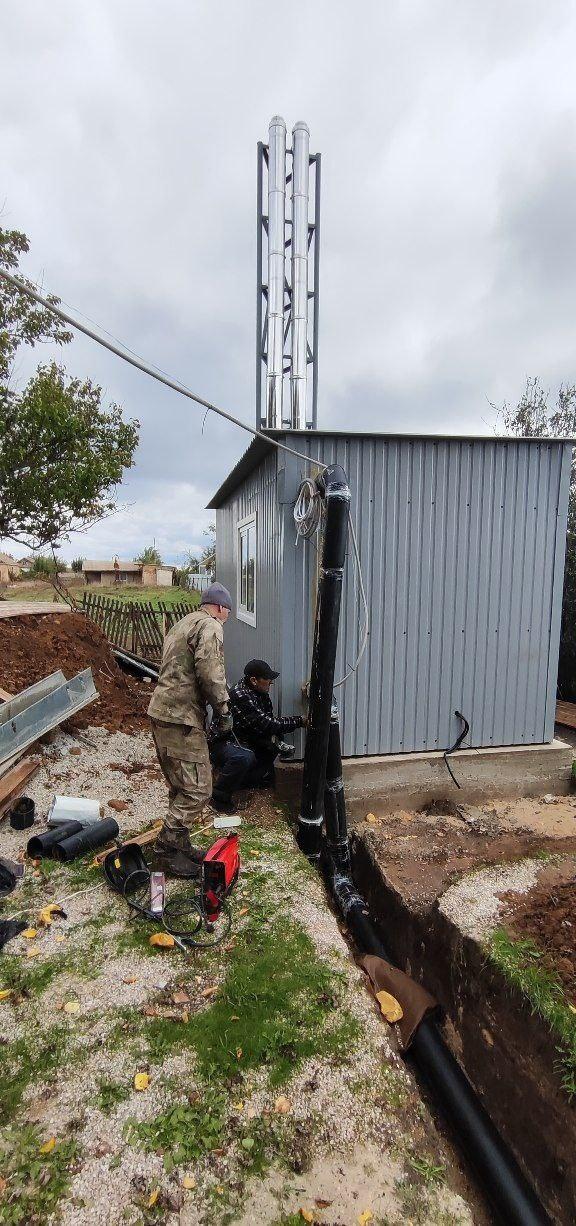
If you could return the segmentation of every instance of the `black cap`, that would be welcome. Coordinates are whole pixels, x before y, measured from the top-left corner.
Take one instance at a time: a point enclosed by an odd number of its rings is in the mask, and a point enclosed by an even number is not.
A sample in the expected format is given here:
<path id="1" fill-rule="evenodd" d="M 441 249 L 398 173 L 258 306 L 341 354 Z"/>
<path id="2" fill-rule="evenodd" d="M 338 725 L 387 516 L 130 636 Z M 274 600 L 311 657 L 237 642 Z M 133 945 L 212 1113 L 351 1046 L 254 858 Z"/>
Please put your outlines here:
<path id="1" fill-rule="evenodd" d="M 275 680 L 280 674 L 273 670 L 268 663 L 262 660 L 255 659 L 250 661 L 245 665 L 244 672 L 244 676 L 248 678 L 253 677 L 260 679 Z"/>

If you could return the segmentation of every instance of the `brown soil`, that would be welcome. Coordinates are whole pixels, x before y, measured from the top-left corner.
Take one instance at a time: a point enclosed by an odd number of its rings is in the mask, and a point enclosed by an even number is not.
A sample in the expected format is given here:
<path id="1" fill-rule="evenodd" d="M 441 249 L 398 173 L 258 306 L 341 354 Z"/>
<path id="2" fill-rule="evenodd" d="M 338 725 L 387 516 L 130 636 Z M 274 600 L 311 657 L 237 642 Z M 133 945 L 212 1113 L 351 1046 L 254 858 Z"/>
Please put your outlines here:
<path id="1" fill-rule="evenodd" d="M 60 668 L 68 679 L 90 666 L 99 698 L 74 716 L 64 727 L 80 729 L 90 726 L 105 726 L 109 731 L 137 732 L 146 722 L 146 708 L 150 698 L 150 687 L 128 676 L 120 669 L 102 632 L 93 622 L 81 615 L 67 612 L 62 614 L 31 615 L 5 619 L 0 623 L 0 685 L 9 692 L 17 693 Z"/>
<path id="2" fill-rule="evenodd" d="M 562 980 L 569 995 L 576 1002 L 576 878 L 571 881 L 556 884 L 552 886 L 540 884 L 519 900 L 514 898 L 514 914 L 506 919 L 506 926 L 515 936 L 528 937 L 544 952 L 546 965 Z"/>

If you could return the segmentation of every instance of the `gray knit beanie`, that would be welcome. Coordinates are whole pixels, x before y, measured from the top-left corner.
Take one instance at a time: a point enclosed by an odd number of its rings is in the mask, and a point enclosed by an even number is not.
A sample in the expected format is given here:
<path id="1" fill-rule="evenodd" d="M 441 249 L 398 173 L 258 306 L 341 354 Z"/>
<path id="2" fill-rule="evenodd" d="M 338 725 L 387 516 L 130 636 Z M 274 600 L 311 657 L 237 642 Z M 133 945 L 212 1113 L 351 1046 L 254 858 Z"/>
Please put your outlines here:
<path id="1" fill-rule="evenodd" d="M 232 600 L 228 589 L 216 581 L 202 592 L 201 601 L 201 605 L 209 604 L 222 606 L 232 611 Z"/>

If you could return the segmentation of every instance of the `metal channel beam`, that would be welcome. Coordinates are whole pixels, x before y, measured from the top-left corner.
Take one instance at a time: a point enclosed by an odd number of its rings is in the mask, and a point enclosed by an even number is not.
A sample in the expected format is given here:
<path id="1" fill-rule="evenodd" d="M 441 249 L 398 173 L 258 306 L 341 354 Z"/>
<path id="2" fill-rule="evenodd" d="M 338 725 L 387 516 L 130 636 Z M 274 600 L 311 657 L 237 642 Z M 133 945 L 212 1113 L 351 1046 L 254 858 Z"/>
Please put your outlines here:
<path id="1" fill-rule="evenodd" d="M 58 670 L 31 686 L 15 695 L 0 707 L 0 725 L 5 724 L 21 712 L 66 682 L 66 679 L 62 671 Z"/>
<path id="2" fill-rule="evenodd" d="M 63 674 L 55 674 L 18 695 L 0 708 L 0 763 L 27 748 L 35 741 L 98 697 L 90 667 L 66 682 Z M 62 682 L 40 696 L 34 693 L 58 677 L 62 677 Z M 28 697 L 28 702 L 15 712 L 14 705 Z M 5 708 L 12 707 L 12 716 Z"/>

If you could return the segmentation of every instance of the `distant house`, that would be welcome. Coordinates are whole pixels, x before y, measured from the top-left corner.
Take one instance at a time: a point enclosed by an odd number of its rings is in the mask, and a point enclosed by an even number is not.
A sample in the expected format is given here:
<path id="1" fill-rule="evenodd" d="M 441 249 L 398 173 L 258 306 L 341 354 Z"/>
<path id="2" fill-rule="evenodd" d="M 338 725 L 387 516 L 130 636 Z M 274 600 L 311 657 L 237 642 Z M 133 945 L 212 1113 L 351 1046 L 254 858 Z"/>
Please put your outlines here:
<path id="1" fill-rule="evenodd" d="M 21 572 L 21 567 L 12 556 L 5 553 L 0 552 L 0 584 L 8 583 L 19 576 Z"/>
<path id="2" fill-rule="evenodd" d="M 17 564 L 22 572 L 27 572 L 32 568 L 34 558 L 29 555 L 17 560 Z"/>
<path id="3" fill-rule="evenodd" d="M 106 586 L 118 583 L 142 586 L 171 586 L 174 567 L 168 566 L 144 565 L 140 563 L 119 560 L 116 568 L 113 559 L 98 561 L 84 560 L 82 568 L 87 585 L 97 585 Z"/>

